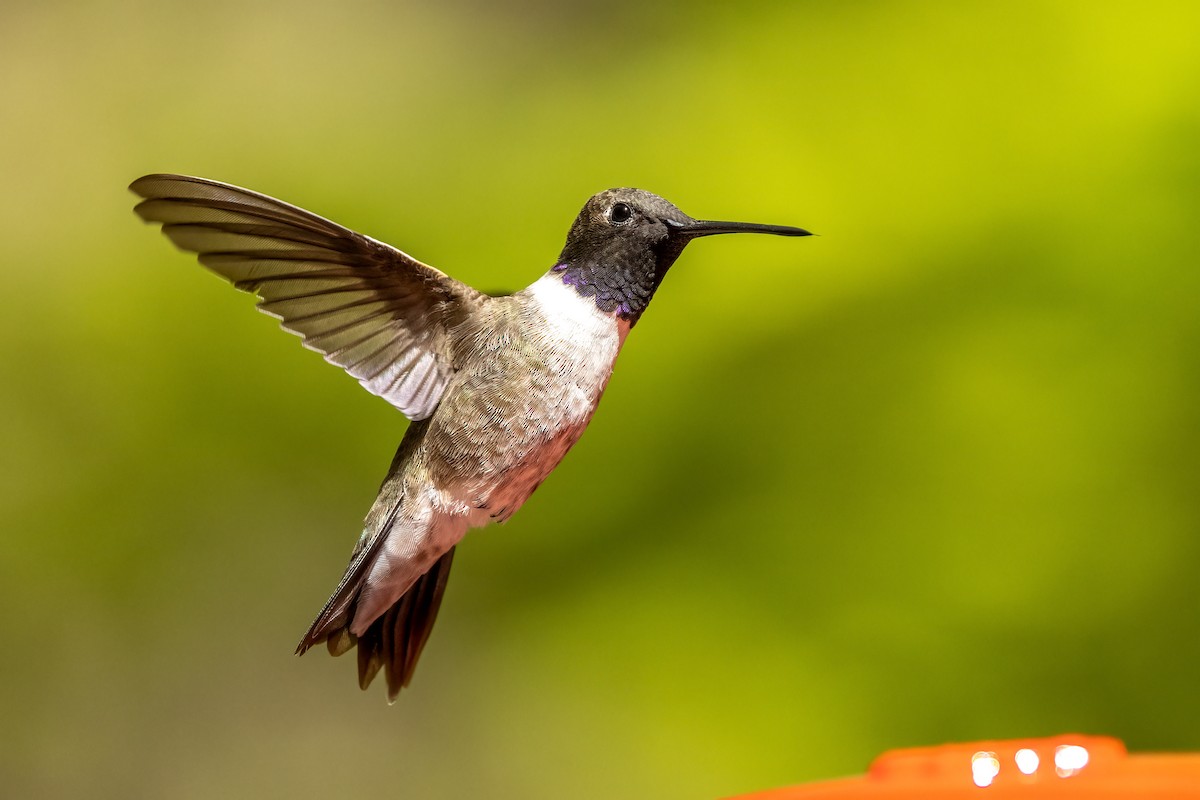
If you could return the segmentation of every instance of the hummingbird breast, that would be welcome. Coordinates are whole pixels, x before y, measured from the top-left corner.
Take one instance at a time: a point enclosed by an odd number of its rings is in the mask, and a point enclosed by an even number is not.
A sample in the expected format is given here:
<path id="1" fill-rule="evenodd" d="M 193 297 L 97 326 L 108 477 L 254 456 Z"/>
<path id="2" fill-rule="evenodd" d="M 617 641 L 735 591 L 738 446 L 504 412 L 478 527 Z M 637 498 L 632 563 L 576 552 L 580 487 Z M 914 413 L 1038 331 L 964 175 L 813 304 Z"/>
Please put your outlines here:
<path id="1" fill-rule="evenodd" d="M 423 459 L 435 487 L 471 508 L 471 526 L 503 520 L 516 511 L 579 439 L 595 411 L 630 325 L 611 312 L 604 312 L 551 272 L 525 290 L 508 297 L 491 298 L 454 333 L 458 369 L 431 420 L 423 441 Z"/>

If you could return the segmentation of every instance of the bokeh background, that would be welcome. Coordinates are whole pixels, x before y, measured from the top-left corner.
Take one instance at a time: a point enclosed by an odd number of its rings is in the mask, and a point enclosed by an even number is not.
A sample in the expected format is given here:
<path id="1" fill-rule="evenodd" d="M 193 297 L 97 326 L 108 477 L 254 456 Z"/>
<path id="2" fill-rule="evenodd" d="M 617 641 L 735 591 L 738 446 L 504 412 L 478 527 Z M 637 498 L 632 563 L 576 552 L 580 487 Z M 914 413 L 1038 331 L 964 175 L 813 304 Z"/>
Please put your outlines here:
<path id="1" fill-rule="evenodd" d="M 6 797 L 712 797 L 858 772 L 887 748 L 1074 731 L 1114 734 L 1138 750 L 1200 749 L 1200 269 L 1200 14 L 1193 3 L 555 3 L 80 2 L 6 3 L 0 13 L 0 359 L 0 784 Z M 719 237 L 689 247 L 632 337 L 588 435 L 512 523 L 472 534 L 460 549 L 439 622 L 411 689 L 389 708 L 381 686 L 359 693 L 352 660 L 291 651 L 335 583 L 406 422 L 133 217 L 127 183 L 151 170 L 200 174 L 267 192 L 385 240 L 486 290 L 519 289 L 550 266 L 579 207 L 592 192 L 620 184 L 652 189 L 696 216 L 800 224 L 819 238 Z"/>

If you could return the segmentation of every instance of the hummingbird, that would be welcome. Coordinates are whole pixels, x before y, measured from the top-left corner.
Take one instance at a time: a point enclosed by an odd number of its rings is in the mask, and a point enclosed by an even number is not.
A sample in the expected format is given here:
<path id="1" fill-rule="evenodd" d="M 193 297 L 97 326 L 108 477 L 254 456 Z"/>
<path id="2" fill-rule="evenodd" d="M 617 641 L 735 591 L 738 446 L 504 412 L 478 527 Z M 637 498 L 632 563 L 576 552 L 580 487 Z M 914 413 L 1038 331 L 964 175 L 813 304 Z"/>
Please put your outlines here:
<path id="1" fill-rule="evenodd" d="M 668 270 L 693 238 L 745 232 L 805 237 L 811 233 L 796 227 L 693 219 L 656 194 L 633 188 L 613 188 L 590 197 L 571 226 L 563 249 L 548 271 L 526 288 L 509 295 L 485 294 L 389 245 L 269 196 L 204 178 L 153 173 L 135 180 L 129 188 L 142 199 L 134 209 L 145 222 L 156 223 L 178 248 L 198 254 L 199 262 L 241 290 L 258 295 L 258 308 L 398 410 L 411 420 L 356 542 L 343 578 L 299 643 L 297 655 L 322 642 L 335 657 L 357 646 L 358 683 L 364 691 L 382 669 L 390 702 L 409 684 L 438 612 L 457 544 L 470 528 L 507 520 L 529 497 L 579 439 L 596 410 L 627 336 L 647 307 Z"/>

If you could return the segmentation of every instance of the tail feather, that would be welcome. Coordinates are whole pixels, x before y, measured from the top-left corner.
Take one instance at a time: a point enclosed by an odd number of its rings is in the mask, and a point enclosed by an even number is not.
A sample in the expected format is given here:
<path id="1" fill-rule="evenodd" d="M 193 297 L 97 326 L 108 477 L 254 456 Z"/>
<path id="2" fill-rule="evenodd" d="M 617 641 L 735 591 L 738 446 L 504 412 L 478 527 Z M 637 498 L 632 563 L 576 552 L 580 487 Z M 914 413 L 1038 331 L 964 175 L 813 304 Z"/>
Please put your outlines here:
<path id="1" fill-rule="evenodd" d="M 352 556 L 351 561 L 341 581 L 296 648 L 296 654 L 301 655 L 316 644 L 327 640 L 331 655 L 341 655 L 353 646 L 353 642 L 345 644 L 345 630 L 353 616 L 353 607 L 358 594 L 362 588 L 368 570 L 386 537 L 382 535 L 361 538 Z M 392 518 L 389 518 L 387 528 L 391 527 Z M 391 517 L 395 515 L 394 508 Z"/>
<path id="2" fill-rule="evenodd" d="M 302 654 L 314 645 L 324 641 L 332 655 L 340 656 L 356 646 L 360 688 L 365 690 L 382 669 L 386 678 L 389 702 L 394 701 L 401 689 L 410 683 L 418 660 L 433 627 L 447 582 L 454 553 L 453 546 L 445 553 L 392 605 L 368 626 L 360 637 L 349 631 L 369 567 L 384 537 L 378 536 L 355 553 L 341 583 L 301 641 L 296 652 Z"/>
<path id="3" fill-rule="evenodd" d="M 427 572 L 425 572 L 402 597 L 378 618 L 357 639 L 360 688 L 366 689 L 378 672 L 382 669 L 387 683 L 389 701 L 394 701 L 400 690 L 410 683 L 420 655 L 428 639 L 436 618 L 448 579 L 455 548 L 451 547 Z"/>

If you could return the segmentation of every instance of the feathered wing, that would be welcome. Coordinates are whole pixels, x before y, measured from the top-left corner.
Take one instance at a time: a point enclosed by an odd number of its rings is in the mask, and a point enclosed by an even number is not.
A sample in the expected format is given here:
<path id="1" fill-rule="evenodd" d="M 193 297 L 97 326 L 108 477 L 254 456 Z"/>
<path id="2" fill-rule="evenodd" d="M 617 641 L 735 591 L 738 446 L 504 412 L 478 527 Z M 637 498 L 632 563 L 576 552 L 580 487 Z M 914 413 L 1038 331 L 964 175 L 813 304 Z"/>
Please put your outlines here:
<path id="1" fill-rule="evenodd" d="M 179 248 L 197 253 L 202 264 L 242 289 L 260 296 L 259 309 L 281 320 L 282 327 L 303 337 L 304 346 L 322 353 L 326 360 L 343 368 L 371 392 L 383 398 L 415 421 L 432 415 L 454 370 L 448 354 L 449 329 L 464 315 L 466 307 L 486 296 L 395 248 L 286 203 L 235 186 L 193 177 L 161 174 L 142 177 L 129 187 L 144 200 L 134 208 L 145 221 L 161 223 L 163 231 Z"/>

